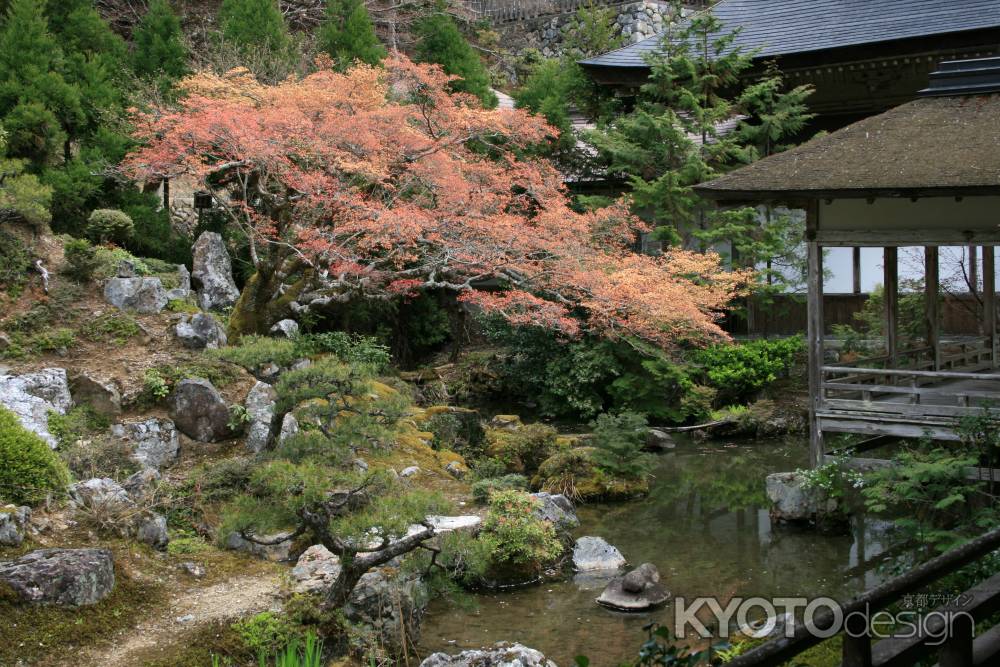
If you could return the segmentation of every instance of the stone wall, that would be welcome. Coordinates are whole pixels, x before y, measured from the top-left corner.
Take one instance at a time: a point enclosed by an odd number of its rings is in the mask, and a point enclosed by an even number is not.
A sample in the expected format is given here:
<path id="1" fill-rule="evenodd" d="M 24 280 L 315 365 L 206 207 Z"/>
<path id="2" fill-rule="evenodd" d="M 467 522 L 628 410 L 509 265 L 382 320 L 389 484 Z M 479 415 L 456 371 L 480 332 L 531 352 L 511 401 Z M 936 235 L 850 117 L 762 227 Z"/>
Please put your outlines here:
<path id="1" fill-rule="evenodd" d="M 517 49 L 536 48 L 546 57 L 557 57 L 562 55 L 562 45 L 565 32 L 574 20 L 575 11 L 560 14 L 520 20 L 496 25 L 496 30 L 502 35 L 501 43 Z M 670 19 L 671 7 L 669 1 L 647 0 L 619 4 L 610 6 L 618 12 L 615 22 L 615 33 L 624 37 L 624 44 L 634 43 L 661 32 Z"/>

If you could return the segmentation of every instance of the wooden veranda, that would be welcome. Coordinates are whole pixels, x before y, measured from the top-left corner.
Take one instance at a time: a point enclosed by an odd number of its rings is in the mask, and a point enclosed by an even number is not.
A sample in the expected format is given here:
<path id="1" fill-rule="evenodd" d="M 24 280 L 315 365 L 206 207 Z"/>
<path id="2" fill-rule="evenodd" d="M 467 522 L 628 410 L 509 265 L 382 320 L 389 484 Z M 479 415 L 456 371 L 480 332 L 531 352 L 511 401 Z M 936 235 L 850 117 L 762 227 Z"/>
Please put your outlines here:
<path id="1" fill-rule="evenodd" d="M 817 466 L 826 459 L 825 435 L 835 433 L 956 440 L 961 418 L 1000 409 L 995 247 L 1000 243 L 1000 94 L 1000 58 L 944 63 L 920 98 L 699 186 L 700 194 L 729 204 L 771 202 L 805 209 L 806 222 L 811 461 Z M 823 305 L 823 250 L 836 247 L 882 248 L 885 296 L 883 353 L 847 363 L 828 360 Z M 972 291 L 979 287 L 979 335 L 950 338 L 941 332 L 939 247 L 964 246 L 983 263 L 973 262 Z M 924 265 L 923 334 L 908 341 L 900 337 L 899 248 L 922 247 Z"/>

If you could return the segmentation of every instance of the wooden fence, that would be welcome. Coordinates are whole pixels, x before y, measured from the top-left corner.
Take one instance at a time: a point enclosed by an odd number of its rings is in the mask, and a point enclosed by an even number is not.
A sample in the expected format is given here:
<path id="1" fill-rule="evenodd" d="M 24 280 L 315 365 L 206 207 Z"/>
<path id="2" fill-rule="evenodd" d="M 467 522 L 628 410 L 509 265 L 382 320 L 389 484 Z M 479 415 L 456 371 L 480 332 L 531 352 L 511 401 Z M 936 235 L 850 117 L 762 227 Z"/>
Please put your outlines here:
<path id="1" fill-rule="evenodd" d="M 772 304 L 763 304 L 754 300 L 749 307 L 749 323 L 746 315 L 735 315 L 728 318 L 724 326 L 727 331 L 735 335 L 766 336 L 805 333 L 807 326 L 807 310 L 804 295 L 778 295 Z M 975 335 L 980 333 L 977 315 L 979 302 L 969 295 L 948 295 L 943 300 L 941 310 L 941 330 L 945 333 Z M 865 294 L 825 294 L 824 299 L 824 321 L 827 334 L 834 324 L 858 325 L 854 317 L 863 308 L 869 296 Z"/>

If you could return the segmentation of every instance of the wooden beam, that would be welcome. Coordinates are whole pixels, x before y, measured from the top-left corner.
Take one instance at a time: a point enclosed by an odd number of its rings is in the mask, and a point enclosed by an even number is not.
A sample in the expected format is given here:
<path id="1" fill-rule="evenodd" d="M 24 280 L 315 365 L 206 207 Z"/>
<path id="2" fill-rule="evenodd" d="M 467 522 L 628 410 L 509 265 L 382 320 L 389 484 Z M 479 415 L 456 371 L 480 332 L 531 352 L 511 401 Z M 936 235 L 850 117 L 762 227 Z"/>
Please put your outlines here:
<path id="1" fill-rule="evenodd" d="M 990 342 L 992 368 L 998 368 L 998 346 L 995 283 L 995 249 L 991 246 L 983 246 L 982 250 L 983 258 L 983 309 L 984 333 Z"/>
<path id="2" fill-rule="evenodd" d="M 939 252 L 936 246 L 924 246 L 925 272 L 924 280 L 925 284 L 925 323 L 927 344 L 932 350 L 934 361 L 934 370 L 940 370 L 940 317 L 938 305 L 939 287 Z"/>
<path id="3" fill-rule="evenodd" d="M 968 247 L 968 259 L 969 263 L 968 272 L 968 276 L 969 290 L 970 294 L 975 295 L 979 293 L 978 264 L 978 246 L 971 244 Z"/>
<path id="4" fill-rule="evenodd" d="M 823 340 L 824 336 L 823 295 L 823 272 L 822 247 L 814 240 L 819 223 L 818 217 L 819 209 L 818 202 L 811 202 L 806 211 L 807 261 L 807 284 L 808 288 L 807 305 L 808 320 L 807 325 L 810 405 L 810 462 L 813 468 L 822 465 L 824 452 L 822 428 L 816 415 L 822 398 L 822 368 L 824 360 Z"/>
<path id="5" fill-rule="evenodd" d="M 934 229 L 824 230 L 818 231 L 815 240 L 825 247 L 870 247 L 939 246 L 944 245 L 963 246 L 973 242 L 982 245 L 1000 245 L 1000 228 L 993 230 L 980 230 L 976 231 L 944 228 Z"/>
<path id="6" fill-rule="evenodd" d="M 886 351 L 889 367 L 894 368 L 898 365 L 898 251 L 896 247 L 884 247 L 884 276 L 883 280 L 885 305 L 885 329 Z"/>
<path id="7" fill-rule="evenodd" d="M 852 248 L 852 290 L 854 294 L 861 294 L 861 247 L 856 246 Z"/>

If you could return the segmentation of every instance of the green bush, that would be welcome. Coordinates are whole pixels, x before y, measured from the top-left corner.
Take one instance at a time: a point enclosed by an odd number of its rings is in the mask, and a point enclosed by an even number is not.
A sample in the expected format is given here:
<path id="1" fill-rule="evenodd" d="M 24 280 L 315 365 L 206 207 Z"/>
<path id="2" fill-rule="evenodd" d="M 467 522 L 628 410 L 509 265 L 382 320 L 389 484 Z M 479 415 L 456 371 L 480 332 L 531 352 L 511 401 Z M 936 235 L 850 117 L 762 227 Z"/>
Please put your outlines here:
<path id="1" fill-rule="evenodd" d="M 232 626 L 249 650 L 256 654 L 269 655 L 284 648 L 295 637 L 295 629 L 293 625 L 285 616 L 269 611 L 265 611 L 243 620 L 236 622 Z"/>
<path id="2" fill-rule="evenodd" d="M 212 351 L 212 355 L 243 367 L 252 372 L 270 363 L 286 368 L 300 359 L 330 353 L 346 363 L 364 365 L 376 372 L 383 371 L 390 361 L 388 349 L 374 338 L 349 334 L 342 332 L 327 332 L 318 334 L 308 334 L 289 339 L 255 335 L 247 335 L 240 338 L 239 344 Z"/>
<path id="3" fill-rule="evenodd" d="M 468 461 L 480 458 L 483 453 L 484 430 L 479 420 L 479 413 L 469 410 L 438 412 L 427 421 L 424 428 L 434 434 L 432 445 L 436 450 L 449 450 L 460 454 Z"/>
<path id="4" fill-rule="evenodd" d="M 131 238 L 134 231 L 134 224 L 132 218 L 122 211 L 113 209 L 95 209 L 88 218 L 87 236 L 92 240 L 98 243 L 104 243 L 111 242 L 122 243 Z"/>
<path id="5" fill-rule="evenodd" d="M 489 509 L 478 538 L 488 546 L 494 565 L 504 569 L 510 568 L 526 574 L 537 574 L 547 565 L 553 562 L 562 554 L 563 548 L 552 525 L 538 518 L 533 514 L 539 502 L 523 491 L 504 490 L 492 494 L 489 503 Z"/>
<path id="6" fill-rule="evenodd" d="M 68 470 L 56 454 L 42 438 L 24 428 L 14 414 L 4 408 L 0 408 L 0 499 L 8 503 L 35 505 L 51 494 L 59 496 L 64 494 L 70 479 Z"/>
<path id="7" fill-rule="evenodd" d="M 473 483 L 472 488 L 472 494 L 475 501 L 480 503 L 484 503 L 488 502 L 491 496 L 498 491 L 513 490 L 523 491 L 527 489 L 528 485 L 527 478 L 519 474 L 508 474 L 500 477 L 482 479 Z"/>
<path id="8" fill-rule="evenodd" d="M 89 406 L 76 406 L 63 415 L 53 411 L 48 414 L 48 430 L 57 440 L 60 450 L 73 444 L 78 440 L 94 433 L 108 428 L 110 423 L 107 418 L 97 413 Z"/>
<path id="9" fill-rule="evenodd" d="M 643 452 L 649 432 L 645 417 L 635 413 L 625 412 L 617 415 L 601 414 L 591 425 L 593 432 L 592 443 L 594 447 L 592 459 L 601 470 L 614 477 L 631 480 L 644 478 L 648 474 L 650 466 L 650 457 Z"/>
<path id="10" fill-rule="evenodd" d="M 556 428 L 545 424 L 535 423 L 521 426 L 513 430 L 494 428 L 485 429 L 486 451 L 488 455 L 501 461 L 507 466 L 508 471 L 530 474 L 537 470 L 540 464 L 554 454 L 559 447 Z"/>
<path id="11" fill-rule="evenodd" d="M 96 271 L 100 265 L 95 248 L 87 241 L 83 239 L 69 239 L 64 244 L 64 253 L 66 263 L 63 270 L 68 276 L 80 282 L 88 282 L 92 280 Z"/>
<path id="12" fill-rule="evenodd" d="M 745 402 L 752 399 L 763 389 L 788 372 L 803 347 L 803 339 L 799 336 L 775 340 L 757 340 L 745 343 L 714 345 L 690 354 L 691 361 L 702 369 L 699 374 L 706 379 L 704 383 L 717 390 L 719 399 L 724 403 Z"/>
<path id="13" fill-rule="evenodd" d="M 25 244 L 18 237 L 0 230 L 0 288 L 11 294 L 16 294 L 27 280 L 30 263 L 30 254 Z"/>

